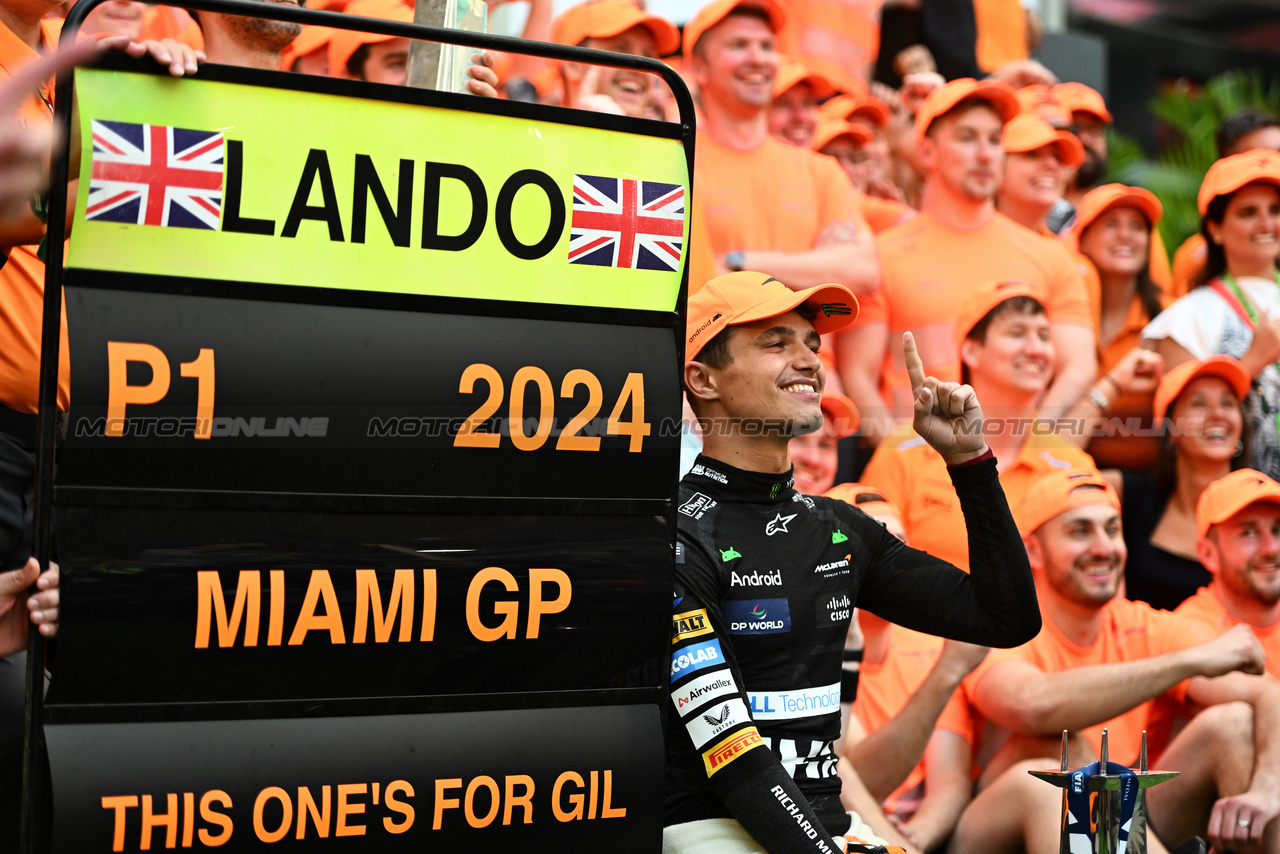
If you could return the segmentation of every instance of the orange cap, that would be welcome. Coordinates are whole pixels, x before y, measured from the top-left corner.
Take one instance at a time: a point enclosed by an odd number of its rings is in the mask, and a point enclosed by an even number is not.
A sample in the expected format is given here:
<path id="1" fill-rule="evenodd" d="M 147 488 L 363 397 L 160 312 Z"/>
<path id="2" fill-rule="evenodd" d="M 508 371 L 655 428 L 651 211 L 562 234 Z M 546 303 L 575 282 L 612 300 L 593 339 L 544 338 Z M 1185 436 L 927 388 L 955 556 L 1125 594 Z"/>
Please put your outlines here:
<path id="1" fill-rule="evenodd" d="M 786 25 L 787 15 L 785 8 L 775 0 L 715 0 L 700 9 L 693 19 L 685 25 L 683 33 L 683 53 L 686 58 L 691 57 L 696 44 L 707 31 L 719 23 L 731 13 L 741 7 L 757 9 L 765 13 L 768 18 L 772 32 L 776 35 L 781 33 Z"/>
<path id="2" fill-rule="evenodd" d="M 841 285 L 827 284 L 795 292 L 776 279 L 760 272 L 742 271 L 714 277 L 688 299 L 686 349 L 685 360 L 693 361 L 704 345 L 727 327 L 775 317 L 790 311 L 802 304 L 808 304 L 817 312 L 812 322 L 817 333 L 824 334 L 844 328 L 858 316 L 858 303 L 852 292 Z"/>
<path id="3" fill-rule="evenodd" d="M 881 99 L 870 94 L 861 96 L 839 95 L 823 103 L 819 109 L 821 115 L 827 118 L 849 120 L 847 121 L 863 120 L 882 129 L 887 127 L 892 115 L 890 107 Z"/>
<path id="4" fill-rule="evenodd" d="M 1050 87 L 1044 84 L 1034 84 L 1019 88 L 1015 92 L 1020 108 L 1024 112 L 1033 111 L 1042 104 L 1051 101 Z"/>
<path id="5" fill-rule="evenodd" d="M 1215 162 L 1206 173 L 1198 194 L 1198 208 L 1202 216 L 1206 214 L 1210 203 L 1217 197 L 1232 193 L 1249 183 L 1266 182 L 1280 186 L 1280 153 L 1267 149 L 1256 149 L 1224 158 Z"/>
<path id="6" fill-rule="evenodd" d="M 1079 469 L 1071 470 L 1058 469 L 1041 476 L 1026 494 L 1021 504 L 1013 513 L 1019 532 L 1025 537 L 1056 516 L 1073 508 L 1097 504 L 1108 504 L 1119 513 L 1121 507 L 1119 499 L 1113 487 L 1096 471 Z"/>
<path id="7" fill-rule="evenodd" d="M 1091 114 L 1106 124 L 1113 123 L 1113 117 L 1106 107 L 1105 102 L 1100 93 L 1084 84 L 1076 82 L 1066 82 L 1055 85 L 1050 91 L 1052 99 L 1070 113 L 1083 112 Z"/>
<path id="8" fill-rule="evenodd" d="M 901 514 L 896 504 L 876 488 L 869 485 L 856 483 L 843 483 L 835 486 L 826 492 L 824 496 L 843 501 L 862 510 L 870 515 L 889 513 L 901 520 Z"/>
<path id="9" fill-rule="evenodd" d="M 680 34 L 676 26 L 665 18 L 647 13 L 638 7 L 633 0 L 589 0 L 570 7 L 552 22 L 551 41 L 566 45 L 578 45 L 588 38 L 611 38 L 637 26 L 642 26 L 653 35 L 658 55 L 672 54 L 680 48 Z"/>
<path id="10" fill-rule="evenodd" d="M 776 98 L 800 83 L 808 83 L 815 98 L 821 100 L 829 97 L 835 93 L 835 87 L 826 77 L 811 69 L 802 61 L 794 57 L 780 56 L 779 66 L 773 89 L 773 98 Z"/>
<path id="11" fill-rule="evenodd" d="M 1080 237 L 1084 230 L 1106 211 L 1116 207 L 1133 207 L 1139 210 L 1147 219 L 1149 225 L 1152 229 L 1162 216 L 1163 210 L 1162 205 L 1155 195 L 1145 189 L 1116 183 L 1111 183 L 1096 188 L 1087 193 L 1082 199 L 1077 210 L 1076 218 L 1069 231 L 1063 238 L 1069 247 L 1078 252 Z"/>
<path id="12" fill-rule="evenodd" d="M 1084 162 L 1085 156 L 1083 145 L 1075 135 L 1069 132 L 1056 130 L 1046 121 L 1036 114 L 1023 112 L 1005 123 L 1002 141 L 1004 151 L 1011 153 L 1028 153 L 1053 144 L 1058 150 L 1059 160 L 1068 167 L 1076 167 Z"/>
<path id="13" fill-rule="evenodd" d="M 1192 360 L 1184 362 L 1167 371 L 1161 379 L 1153 398 L 1153 417 L 1157 426 L 1161 423 L 1172 404 L 1190 382 L 1200 377 L 1210 376 L 1220 378 L 1230 386 L 1240 400 L 1244 399 L 1251 389 L 1251 377 L 1246 367 L 1236 358 L 1224 355 L 1214 355 L 1201 360 Z"/>
<path id="14" fill-rule="evenodd" d="M 1201 494 L 1196 507 L 1196 520 L 1198 536 L 1205 537 L 1210 527 L 1225 521 L 1254 503 L 1265 502 L 1280 505 L 1280 484 L 1261 472 L 1247 468 L 1234 471 L 1210 483 Z"/>
<path id="15" fill-rule="evenodd" d="M 839 119 L 820 118 L 810 144 L 813 150 L 818 151 L 836 139 L 843 137 L 849 137 L 855 145 L 862 146 L 873 141 L 873 134 L 863 125 L 855 124 Z"/>
<path id="16" fill-rule="evenodd" d="M 327 47 L 335 30 L 328 27 L 312 25 L 304 25 L 300 33 L 282 52 L 281 69 L 287 71 L 291 69 L 293 64 L 298 58 Z"/>
<path id="17" fill-rule="evenodd" d="M 915 134 L 917 139 L 922 139 L 934 120 L 945 115 L 963 101 L 972 98 L 986 101 L 998 112 L 1006 123 L 1019 113 L 1020 109 L 1014 90 L 1007 84 L 1000 81 L 960 78 L 949 82 L 929 94 L 915 119 Z"/>
<path id="18" fill-rule="evenodd" d="M 1021 296 L 1031 297 L 1044 306 L 1045 300 L 1042 289 L 1030 282 L 1011 280 L 1009 281 L 987 281 L 973 288 L 965 297 L 958 310 L 955 328 L 955 338 L 957 349 L 961 347 L 969 332 L 993 309 L 1006 300 Z"/>
<path id="19" fill-rule="evenodd" d="M 347 62 L 361 46 L 393 40 L 395 36 L 348 30 L 334 29 L 329 41 L 330 75 L 336 77 L 348 77 Z M 413 19 L 413 10 L 398 0 L 357 0 L 349 5 L 346 10 L 347 14 L 411 23 Z"/>
<path id="20" fill-rule="evenodd" d="M 835 436 L 839 438 L 843 438 L 854 434 L 860 423 L 860 414 L 854 402 L 844 394 L 832 391 L 824 391 L 820 403 L 824 416 L 831 425 Z"/>

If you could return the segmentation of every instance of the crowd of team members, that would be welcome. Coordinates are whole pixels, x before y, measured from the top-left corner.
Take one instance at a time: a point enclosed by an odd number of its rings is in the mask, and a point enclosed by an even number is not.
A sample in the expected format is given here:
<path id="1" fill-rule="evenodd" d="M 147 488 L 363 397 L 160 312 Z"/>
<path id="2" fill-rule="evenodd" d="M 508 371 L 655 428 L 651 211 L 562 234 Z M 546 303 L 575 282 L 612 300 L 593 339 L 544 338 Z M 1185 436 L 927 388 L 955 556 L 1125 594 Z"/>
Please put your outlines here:
<path id="1" fill-rule="evenodd" d="M 1169 258 L 1155 228 L 1162 204 L 1143 188 L 1101 183 L 1110 115 L 1100 94 L 1025 60 L 988 68 L 991 78 L 944 81 L 917 52 L 899 90 L 866 87 L 867 38 L 834 18 L 825 39 L 819 0 L 714 0 L 682 29 L 626 0 L 582 2 L 553 21 L 547 0 L 533 0 L 525 37 L 667 59 L 686 79 L 699 105 L 695 188 L 688 256 L 690 292 L 730 271 L 757 270 L 797 290 L 835 282 L 858 295 L 856 318 L 822 340 L 825 427 L 791 442 L 797 491 L 841 499 L 865 511 L 907 544 L 967 570 L 966 528 L 947 465 L 910 426 L 914 396 L 899 342 L 910 331 L 929 376 L 971 384 L 985 413 L 983 429 L 1034 574 L 1044 628 L 1031 644 L 997 652 L 906 630 L 864 610 L 854 615 L 845 654 L 847 724 L 840 749 L 845 805 L 863 815 L 869 835 L 913 851 L 1057 850 L 1059 793 L 1024 772 L 1055 763 L 1059 732 L 1071 731 L 1073 766 L 1095 758 L 1106 726 L 1113 760 L 1135 763 L 1141 731 L 1148 731 L 1154 764 L 1183 774 L 1149 794 L 1155 851 L 1204 835 L 1221 851 L 1280 851 L 1280 499 L 1280 276 L 1280 119 L 1251 112 L 1227 118 L 1217 138 L 1222 159 L 1207 173 L 1198 199 L 1204 228 Z M 184 75 L 206 61 L 404 84 L 409 46 L 407 39 L 209 14 L 110 0 L 88 16 L 83 32 L 118 36 Z M 0 207 L 8 259 L 0 273 L 0 443 L 5 451 L 0 513 L 10 567 L 25 559 L 38 361 L 43 268 L 35 250 L 44 226 L 9 198 L 28 194 L 11 186 Z M 469 91 L 654 119 L 675 118 L 669 91 L 650 75 L 511 55 L 477 58 Z M 0 0 L 15 23 L 0 28 L 0 63 L 8 74 L 57 42 L 56 8 Z M 327 0 L 320 8 L 401 21 L 412 21 L 412 7 L 397 0 Z M 23 124 L 49 124 L 48 89 L 16 108 Z M 45 625 L 56 619 L 56 592 L 29 604 Z M 67 406 L 65 322 L 59 405 Z M 36 574 L 30 565 L 12 585 L 14 597 Z M 858 482 L 836 485 L 837 471 L 855 472 Z"/>

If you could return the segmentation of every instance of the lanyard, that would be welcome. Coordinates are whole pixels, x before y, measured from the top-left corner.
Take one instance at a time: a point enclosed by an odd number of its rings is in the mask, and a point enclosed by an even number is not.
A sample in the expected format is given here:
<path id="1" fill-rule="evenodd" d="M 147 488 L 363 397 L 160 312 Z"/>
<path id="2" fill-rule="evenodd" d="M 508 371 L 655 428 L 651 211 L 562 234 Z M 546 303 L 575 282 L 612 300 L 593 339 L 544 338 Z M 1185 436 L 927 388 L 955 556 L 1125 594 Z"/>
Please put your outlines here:
<path id="1" fill-rule="evenodd" d="M 1258 313 L 1240 287 L 1233 275 L 1225 273 L 1222 278 L 1214 280 L 1210 285 L 1252 332 L 1255 328 L 1258 317 Z M 1264 413 L 1269 415 L 1267 401 L 1260 393 L 1258 399 Z M 1274 414 L 1278 437 L 1280 435 L 1280 410 Z M 1276 283 L 1280 287 L 1280 271 L 1276 272 Z M 1280 369 L 1280 362 L 1276 365 Z"/>

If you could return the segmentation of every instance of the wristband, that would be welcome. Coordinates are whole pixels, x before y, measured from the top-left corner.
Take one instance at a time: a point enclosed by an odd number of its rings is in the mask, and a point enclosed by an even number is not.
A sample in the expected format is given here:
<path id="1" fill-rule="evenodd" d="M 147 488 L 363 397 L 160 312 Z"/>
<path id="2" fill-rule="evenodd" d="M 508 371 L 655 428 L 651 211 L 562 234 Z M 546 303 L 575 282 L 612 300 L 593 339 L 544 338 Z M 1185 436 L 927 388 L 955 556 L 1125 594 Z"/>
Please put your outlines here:
<path id="1" fill-rule="evenodd" d="M 1124 392 L 1116 379 L 1110 374 L 1105 374 L 1102 378 L 1103 381 L 1109 382 L 1116 391 L 1118 395 L 1122 395 Z"/>
<path id="2" fill-rule="evenodd" d="M 1090 390 L 1088 397 L 1089 402 L 1097 408 L 1101 413 L 1105 414 L 1110 410 L 1111 403 L 1103 393 L 1095 387 Z"/>
<path id="3" fill-rule="evenodd" d="M 976 465 L 994 458 L 994 454 L 989 445 L 984 453 L 978 457 L 964 462 L 948 466 L 948 468 L 958 468 L 968 466 Z"/>

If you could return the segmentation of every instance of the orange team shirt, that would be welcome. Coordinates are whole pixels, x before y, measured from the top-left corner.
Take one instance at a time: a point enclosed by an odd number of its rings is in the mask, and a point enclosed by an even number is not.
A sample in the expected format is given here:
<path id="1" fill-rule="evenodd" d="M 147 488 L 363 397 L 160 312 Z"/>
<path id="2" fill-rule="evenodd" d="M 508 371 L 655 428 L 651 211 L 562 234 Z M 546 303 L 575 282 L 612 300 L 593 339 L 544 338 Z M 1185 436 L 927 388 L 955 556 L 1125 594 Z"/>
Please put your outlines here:
<path id="1" fill-rule="evenodd" d="M 828 76 L 841 90 L 851 94 L 865 92 L 878 55 L 880 37 L 879 16 L 884 0 L 784 0 L 788 15 L 788 25 L 781 38 L 784 51 L 801 56 L 812 69 Z"/>
<path id="2" fill-rule="evenodd" d="M 1202 622 L 1213 628 L 1216 635 L 1224 632 L 1241 622 L 1229 613 L 1214 592 L 1213 582 L 1183 602 L 1173 613 Z M 1280 621 L 1271 626 L 1263 628 L 1250 625 L 1252 631 L 1266 652 L 1266 670 L 1280 679 Z"/>
<path id="3" fill-rule="evenodd" d="M 974 0 L 973 5 L 977 35 L 975 49 L 978 65 L 984 72 L 993 73 L 1009 62 L 1027 59 L 1029 55 L 1025 12 L 1019 0 Z"/>
<path id="4" fill-rule="evenodd" d="M 695 222 L 699 209 L 704 216 L 713 252 L 717 257 L 735 251 L 805 252 L 814 249 L 823 230 L 835 224 L 850 224 L 863 231 L 869 227 L 859 208 L 858 194 L 835 159 L 770 138 L 752 151 L 737 151 L 718 144 L 706 133 L 698 135 L 695 171 Z"/>
<path id="5" fill-rule="evenodd" d="M 1041 632 L 1027 644 L 1009 650 L 993 649 L 982 663 L 962 683 L 962 690 L 971 706 L 977 685 L 993 666 L 1007 660 L 1024 661 L 1049 674 L 1080 667 L 1136 661 L 1182 650 L 1211 640 L 1215 633 L 1202 623 L 1170 612 L 1157 610 L 1146 604 L 1117 597 L 1103 606 L 1101 628 L 1097 638 L 1087 647 L 1078 646 L 1065 637 L 1051 618 L 1045 617 Z M 1144 702 L 1124 714 L 1086 729 L 1085 733 L 1096 752 L 1100 752 L 1103 728 L 1109 729 L 1109 749 L 1111 760 L 1133 765 L 1139 757 L 1142 731 L 1147 729 L 1150 755 L 1158 758 L 1168 744 L 1176 711 L 1186 698 L 1187 681 L 1183 681 L 1158 697 Z"/>
<path id="6" fill-rule="evenodd" d="M 1060 240 L 1046 238 L 995 212 L 987 223 L 968 232 L 950 228 L 924 213 L 876 237 L 882 269 L 882 289 L 859 299 L 861 311 L 852 327 L 886 323 L 892 342 L 900 341 L 904 331 L 913 331 L 926 373 L 942 381 L 960 380 L 959 354 L 953 331 L 959 308 L 970 288 L 991 280 L 1018 280 L 1037 284 L 1046 292 L 1048 319 L 1055 324 L 1069 323 L 1094 328 L 1088 298 L 1079 264 Z M 882 371 L 882 393 L 897 418 L 910 417 L 913 398 L 900 346 L 890 346 Z"/>
<path id="7" fill-rule="evenodd" d="M 903 424 L 894 430 L 877 448 L 860 479 L 862 483 L 876 487 L 899 508 L 908 541 L 912 546 L 968 571 L 967 531 L 960 505 L 945 464 L 940 455 L 913 431 L 910 424 Z M 1014 461 L 1000 471 L 999 478 L 1010 508 L 1017 507 L 1031 486 L 1043 475 L 1055 469 L 1075 469 L 1096 470 L 1093 461 L 1088 454 L 1056 435 L 1032 433 Z"/>
<path id="8" fill-rule="evenodd" d="M 1086 272 L 1086 281 L 1098 344 L 1099 377 L 1104 376 L 1131 350 L 1139 345 L 1142 331 L 1150 320 L 1141 299 L 1135 294 L 1123 325 L 1110 343 L 1103 343 L 1100 332 L 1101 286 L 1096 270 L 1087 258 L 1081 254 L 1080 261 Z M 1159 442 L 1154 435 L 1104 435 L 1094 437 L 1087 448 L 1099 468 L 1121 468 L 1138 471 L 1149 469 L 1155 462 Z M 1123 420 L 1126 424 L 1137 418 L 1141 428 L 1151 428 L 1152 421 L 1153 392 L 1145 394 L 1126 394 L 1117 399 L 1108 414 L 1109 418 Z M 1172 301 L 1162 289 L 1156 296 L 1162 308 L 1167 308 Z"/>
<path id="9" fill-rule="evenodd" d="M 1176 299 L 1186 294 L 1193 286 L 1193 281 L 1203 269 L 1207 254 L 1206 242 L 1201 234 L 1197 233 L 1188 238 L 1174 253 L 1171 296 Z"/>
<path id="10" fill-rule="evenodd" d="M 925 680 L 941 654 L 943 639 L 890 624 L 888 652 L 884 661 L 876 666 L 863 661 L 861 665 L 857 697 L 852 707 L 853 712 L 868 734 L 880 729 L 899 713 Z M 925 770 L 923 759 L 910 773 L 907 778 L 884 802 L 885 811 L 906 819 L 914 815 L 924 795 Z M 956 733 L 972 746 L 974 740 L 974 722 L 968 706 L 960 692 L 955 691 L 943 710 L 934 728 Z"/>
<path id="11" fill-rule="evenodd" d="M 36 255 L 38 245 L 12 247 L 8 260 L 0 270 L 0 343 L 0 404 L 25 413 L 37 413 L 43 309 L 45 266 Z M 0 79 L 7 79 L 16 71 L 40 56 L 6 27 L 0 25 Z M 40 93 L 30 95 L 19 108 L 18 119 L 24 126 L 52 125 L 52 85 L 41 85 Z M 69 402 L 69 359 L 66 312 L 64 300 L 61 321 L 61 336 L 57 401 L 59 409 L 66 410 Z M 45 18 L 41 23 L 41 38 L 46 51 L 56 50 L 63 20 Z"/>
<path id="12" fill-rule="evenodd" d="M 859 208 L 867 221 L 872 231 L 877 235 L 915 216 L 917 211 L 904 203 L 889 199 L 885 199 L 858 192 L 858 199 Z"/>
<path id="13" fill-rule="evenodd" d="M 703 287 L 708 280 L 715 277 L 717 273 L 715 253 L 712 249 L 704 212 L 700 206 L 695 206 L 691 209 L 689 243 L 687 260 L 688 278 L 688 294 L 691 296 Z"/>

